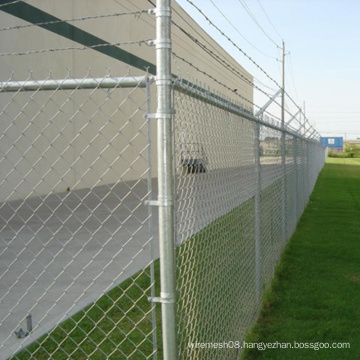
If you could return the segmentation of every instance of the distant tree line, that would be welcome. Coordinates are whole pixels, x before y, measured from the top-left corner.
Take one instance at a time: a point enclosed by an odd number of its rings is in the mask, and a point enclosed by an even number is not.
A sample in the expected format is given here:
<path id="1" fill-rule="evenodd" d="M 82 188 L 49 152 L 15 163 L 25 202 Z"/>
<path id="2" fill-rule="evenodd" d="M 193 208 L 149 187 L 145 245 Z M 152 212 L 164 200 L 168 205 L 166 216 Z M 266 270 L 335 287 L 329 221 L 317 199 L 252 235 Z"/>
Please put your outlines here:
<path id="1" fill-rule="evenodd" d="M 331 152 L 331 150 L 329 150 L 328 156 L 331 157 L 351 158 L 360 158 L 360 141 L 359 144 L 355 143 L 351 143 L 345 142 L 344 147 L 344 151 L 341 153 L 335 152 Z"/>

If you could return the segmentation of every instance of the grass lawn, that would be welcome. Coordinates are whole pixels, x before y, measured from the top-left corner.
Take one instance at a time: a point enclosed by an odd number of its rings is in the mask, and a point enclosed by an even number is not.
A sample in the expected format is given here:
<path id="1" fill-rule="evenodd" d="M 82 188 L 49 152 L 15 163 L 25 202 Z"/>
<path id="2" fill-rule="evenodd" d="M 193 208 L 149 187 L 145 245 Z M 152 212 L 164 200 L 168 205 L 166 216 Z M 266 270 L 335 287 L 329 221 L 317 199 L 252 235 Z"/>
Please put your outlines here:
<path id="1" fill-rule="evenodd" d="M 360 159 L 347 159 L 329 158 L 319 178 L 307 208 L 300 220 L 296 231 L 285 250 L 270 291 L 267 295 L 259 320 L 247 338 L 247 342 L 275 343 L 278 348 L 264 350 L 250 349 L 244 350 L 242 360 L 323 359 L 329 360 L 334 359 L 360 359 L 359 325 L 360 320 Z M 346 343 L 350 343 L 350 349 L 280 349 L 278 343 L 295 343 L 303 343 Z"/>
<path id="2" fill-rule="evenodd" d="M 178 303 L 178 326 L 180 335 L 178 341 L 180 358 L 197 357 L 197 351 L 188 352 L 187 347 L 189 341 L 204 342 L 219 341 L 219 337 L 225 339 L 237 339 L 242 338 L 250 322 L 254 320 L 258 308 L 255 291 L 254 238 L 254 198 L 251 198 L 209 224 L 197 233 L 193 235 L 177 248 L 179 298 Z M 62 323 L 50 332 L 15 356 L 11 360 L 54 360 L 77 359 L 81 360 L 130 359 L 138 360 L 152 357 L 152 306 L 148 299 L 150 295 L 150 268 L 146 268 L 125 281 L 103 296 L 93 304 Z M 271 207 L 278 190 L 279 182 L 275 182 L 263 191 L 265 209 Z M 160 305 L 156 304 L 158 358 L 162 359 L 161 320 Z M 160 294 L 159 283 L 159 260 L 154 263 L 156 294 Z M 219 350 L 200 351 L 204 359 L 216 358 Z M 233 358 L 237 353 L 237 349 L 223 349 L 221 354 L 228 358 Z M 275 223 L 276 214 L 272 212 L 268 223 Z"/>
<path id="3" fill-rule="evenodd" d="M 228 213 L 220 217 L 192 236 L 177 248 L 179 289 L 183 297 L 179 300 L 178 317 L 178 324 L 181 334 L 179 338 L 180 356 L 187 359 L 186 349 L 188 342 L 192 339 L 199 341 L 217 341 L 220 333 L 225 338 L 231 338 L 235 328 L 237 333 L 244 334 L 244 320 L 252 317 L 255 304 L 254 280 L 248 281 L 247 290 L 239 277 L 228 276 L 232 274 L 255 273 L 251 252 L 253 248 L 253 224 L 254 202 L 251 198 Z M 153 349 L 152 342 L 151 303 L 147 300 L 150 295 L 150 268 L 146 268 L 120 284 L 93 304 L 62 323 L 50 332 L 15 356 L 10 360 L 57 360 L 76 359 L 81 360 L 132 359 L 136 360 L 152 358 Z M 156 304 L 158 358 L 162 359 L 161 318 L 160 305 Z M 155 274 L 156 294 L 160 294 L 159 281 L 159 261 L 155 260 Z M 227 354 L 236 354 L 237 349 L 228 349 Z M 224 310 L 219 312 L 219 300 Z M 271 186 L 269 192 L 273 192 Z"/>
<path id="4" fill-rule="evenodd" d="M 296 232 L 287 246 L 273 283 L 272 290 L 267 294 L 259 321 L 247 338 L 247 342 L 277 343 L 350 343 L 350 349 L 290 349 L 246 350 L 242 360 L 261 359 L 360 359 L 360 345 L 357 340 L 360 321 L 360 159 L 330 158 L 320 176 L 307 208 L 301 219 Z M 258 309 L 255 299 L 253 224 L 254 200 L 250 199 L 207 226 L 177 248 L 179 289 L 181 296 L 179 300 L 178 324 L 181 335 L 178 340 L 181 358 L 238 358 L 236 349 L 205 351 L 187 354 L 186 346 L 190 340 L 216 342 L 219 338 L 234 341 L 240 340 L 249 323 L 255 318 Z M 12 359 L 21 360 L 109 359 L 134 359 L 151 358 L 152 350 L 151 305 L 148 300 L 150 293 L 150 269 L 147 268 L 124 282 L 94 303 L 63 323 Z M 275 188 L 279 185 L 275 183 L 262 193 L 262 206 L 267 214 L 272 205 L 277 207 Z M 263 232 L 271 230 L 271 236 L 278 237 L 277 217 L 275 212 L 264 226 Z M 160 304 L 156 308 L 157 315 L 158 357 L 162 359 Z M 159 265 L 155 261 L 156 294 L 160 294 L 159 283 Z M 246 283 L 237 275 L 248 276 Z M 277 249 L 264 248 L 268 253 Z"/>
<path id="5" fill-rule="evenodd" d="M 46 360 L 50 359 L 59 360 L 73 359 L 79 360 L 134 359 L 138 360 L 152 358 L 153 349 L 152 340 L 153 329 L 152 324 L 152 306 L 148 299 L 151 294 L 150 267 L 148 267 L 129 278 L 106 294 L 92 305 L 85 308 L 72 317 L 63 322 L 49 333 L 45 335 L 9 360 Z M 160 307 L 156 304 L 157 336 L 161 339 L 161 328 Z M 159 279 L 159 261 L 154 262 L 155 279 Z M 158 347 L 158 352 L 160 359 L 162 355 L 161 342 Z M 156 292 L 159 293 L 159 286 L 156 282 Z"/>

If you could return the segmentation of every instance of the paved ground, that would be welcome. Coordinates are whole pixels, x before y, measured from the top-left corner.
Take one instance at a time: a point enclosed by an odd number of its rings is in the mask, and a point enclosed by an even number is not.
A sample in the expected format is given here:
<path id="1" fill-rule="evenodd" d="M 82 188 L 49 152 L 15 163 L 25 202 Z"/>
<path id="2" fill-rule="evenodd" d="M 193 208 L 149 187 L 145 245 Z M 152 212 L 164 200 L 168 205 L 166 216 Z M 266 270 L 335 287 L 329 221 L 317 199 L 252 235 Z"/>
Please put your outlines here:
<path id="1" fill-rule="evenodd" d="M 113 287 L 149 264 L 151 257 L 150 246 L 152 242 L 153 256 L 158 258 L 157 208 L 152 215 L 154 242 L 149 231 L 149 211 L 144 204 L 148 191 L 146 181 L 117 184 L 111 189 L 107 186 L 97 187 L 91 191 L 87 189 L 0 204 L 0 359 L 5 359 L 93 301 Z M 253 165 L 236 168 L 189 176 L 178 183 L 178 205 L 179 243 L 234 207 L 254 196 L 255 186 Z M 272 161 L 266 158 L 266 163 L 262 164 L 262 188 L 278 180 L 281 174 L 281 166 L 276 159 Z M 29 336 L 23 339 L 17 339 L 13 332 L 21 328 L 26 329 L 26 315 L 32 314 L 33 330 Z"/>
<path id="2" fill-rule="evenodd" d="M 88 189 L 60 194 L 54 194 L 45 198 L 39 197 L 1 204 L 0 211 L 0 347 L 0 358 L 5 359 L 16 351 L 20 346 L 24 346 L 98 298 L 99 296 L 149 264 L 150 260 L 149 208 L 143 204 L 147 194 L 146 182 L 119 184 L 110 190 L 107 186 L 95 188 L 91 193 Z M 14 331 L 20 328 L 26 329 L 26 316 L 31 312 L 34 331 L 27 338 L 19 339 L 14 335 Z M 157 241 L 154 241 L 154 256 L 158 258 Z M 158 238 L 155 226 L 154 239 Z M 153 221 L 157 223 L 155 210 Z"/>

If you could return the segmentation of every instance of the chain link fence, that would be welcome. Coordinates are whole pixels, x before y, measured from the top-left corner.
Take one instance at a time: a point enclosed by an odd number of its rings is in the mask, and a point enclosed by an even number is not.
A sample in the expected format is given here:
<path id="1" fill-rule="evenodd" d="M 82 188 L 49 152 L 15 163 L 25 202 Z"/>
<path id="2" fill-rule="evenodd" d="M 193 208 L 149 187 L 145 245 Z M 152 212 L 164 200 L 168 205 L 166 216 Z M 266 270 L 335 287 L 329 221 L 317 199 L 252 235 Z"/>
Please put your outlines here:
<path id="1" fill-rule="evenodd" d="M 12 80 L 1 84 L 1 104 L 5 103 L 0 116 L 1 171 L 0 188 L 1 199 L 0 206 L 1 259 L 0 266 L 0 353 L 2 359 L 97 358 L 129 358 L 152 358 L 156 350 L 156 328 L 155 307 L 148 300 L 155 292 L 154 259 L 158 258 L 158 247 L 153 240 L 157 233 L 153 226 L 155 215 L 144 202 L 156 195 L 156 182 L 152 181 L 151 164 L 151 125 L 144 115 L 150 110 L 150 81 L 148 77 L 136 78 L 131 77 L 115 78 L 109 76 L 101 79 L 86 78 L 82 79 L 42 80 L 29 79 L 22 82 Z"/>
<path id="2" fill-rule="evenodd" d="M 175 96 L 176 156 L 178 173 L 177 186 L 177 224 L 178 244 L 177 255 L 179 300 L 178 305 L 179 327 L 178 331 L 180 359 L 211 358 L 208 353 L 196 353 L 202 349 L 194 350 L 188 347 L 190 343 L 214 343 L 238 339 L 255 318 L 254 301 L 255 297 L 254 234 L 254 201 L 255 185 L 254 160 L 254 124 L 228 111 L 209 104 L 191 95 L 176 91 Z M 185 150 L 194 143 L 201 144 L 202 153 L 189 153 Z M 219 354 L 224 358 L 231 358 L 233 352 L 225 349 Z M 240 273 L 245 275 L 239 278 Z M 237 313 L 242 315 L 233 316 Z"/>
<path id="3" fill-rule="evenodd" d="M 151 77 L 93 78 L 76 79 L 70 78 L 59 80 L 43 80 L 9 81 L 1 84 L 2 101 L 6 103 L 1 114 L 1 201 L 0 205 L 1 235 L 1 351 L 4 359 L 89 358 L 154 358 L 161 353 L 160 317 L 152 300 L 158 292 L 158 271 L 157 213 L 150 204 L 157 194 L 152 147 L 154 126 L 146 115 L 150 112 Z M 282 129 L 247 118 L 240 105 L 228 104 L 207 91 L 205 96 L 179 83 L 174 91 L 174 147 L 176 183 L 176 245 L 178 350 L 180 359 L 237 357 L 241 349 L 203 349 L 190 347 L 199 343 L 220 343 L 243 340 L 245 333 L 257 318 L 264 289 L 269 286 L 283 247 L 293 232 L 324 162 L 324 152 L 320 144 L 287 131 L 285 138 L 285 162 L 282 156 Z"/>
<path id="4" fill-rule="evenodd" d="M 316 141 L 307 139 L 287 129 L 284 138 L 282 128 L 270 124 L 262 123 L 260 119 L 251 118 L 241 107 L 220 98 L 207 90 L 202 92 L 183 83 L 177 85 L 174 96 L 175 120 L 175 139 L 177 211 L 177 245 L 178 331 L 179 359 L 238 359 L 242 350 L 235 344 L 241 344 L 248 329 L 258 316 L 264 290 L 269 286 L 283 248 L 295 229 L 325 159 L 323 147 Z M 213 344 L 226 344 L 221 348 L 212 348 Z"/>
<path id="5" fill-rule="evenodd" d="M 305 125 L 295 129 L 284 123 L 268 118 L 263 108 L 254 115 L 253 78 L 208 38 L 193 39 L 194 25 L 176 5 L 173 20 L 176 45 L 173 52 L 170 47 L 170 4 L 168 0 L 157 0 L 156 8 L 148 11 L 148 1 L 136 3 L 116 1 L 117 11 L 109 7 L 103 15 L 92 10 L 72 17 L 64 7 L 55 7 L 66 21 L 56 17 L 26 2 L 9 0 L 0 6 L 6 12 L 33 23 L 15 23 L 8 16 L 0 32 L 28 31 L 47 40 L 47 48 L 34 50 L 29 43 L 21 49 L 11 47 L 0 56 L 14 61 L 24 77 L 23 56 L 32 56 L 33 65 L 43 74 L 47 71 L 37 63 L 44 55 L 54 64 L 57 56 L 68 62 L 67 51 L 91 50 L 95 60 L 90 61 L 98 75 L 100 54 L 108 56 L 123 76 L 114 78 L 109 71 L 104 77 L 74 77 L 69 70 L 67 76 L 55 81 L 51 71 L 45 79 L 37 78 L 32 71 L 27 79 L 16 80 L 16 72 L 0 86 L 0 360 L 118 359 L 238 359 L 242 352 L 238 345 L 258 316 L 263 296 L 272 279 L 283 248 L 295 230 L 325 160 L 325 150 L 316 139 L 306 135 Z M 126 29 L 136 22 L 136 35 L 122 31 L 119 40 L 109 28 L 116 27 L 120 16 Z M 87 62 L 87 52 L 73 57 L 71 64 Z M 219 64 L 227 69 L 222 82 L 216 77 Z M 198 344 L 226 344 L 220 349 Z M 170 72 L 171 64 L 177 67 L 177 77 Z M 194 54 L 193 41 L 203 53 Z M 55 33 L 59 41 L 55 47 L 51 39 Z M 123 70 L 125 64 L 133 66 L 132 72 Z M 191 81 L 184 80 L 180 73 L 186 73 Z M 121 48 L 135 46 L 129 52 Z"/>

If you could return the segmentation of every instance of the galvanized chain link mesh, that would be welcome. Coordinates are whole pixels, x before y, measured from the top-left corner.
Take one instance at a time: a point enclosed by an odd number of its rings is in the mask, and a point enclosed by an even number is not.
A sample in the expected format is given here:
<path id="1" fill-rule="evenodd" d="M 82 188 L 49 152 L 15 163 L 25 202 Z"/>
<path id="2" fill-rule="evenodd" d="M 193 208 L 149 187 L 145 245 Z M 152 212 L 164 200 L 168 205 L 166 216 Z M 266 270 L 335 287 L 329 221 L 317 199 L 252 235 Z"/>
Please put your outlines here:
<path id="1" fill-rule="evenodd" d="M 262 281 L 265 286 L 269 285 L 272 278 L 277 261 L 279 258 L 282 246 L 283 216 L 282 208 L 284 192 L 282 181 L 283 173 L 281 151 L 281 132 L 261 125 L 260 132 L 261 155 L 260 158 L 261 193 L 261 211 L 260 215 L 261 231 L 261 253 L 262 275 Z"/>
<path id="2" fill-rule="evenodd" d="M 156 183 L 152 184 L 151 161 L 151 127 L 144 115 L 149 110 L 150 92 L 131 78 L 135 84 L 130 88 L 107 88 L 79 89 L 83 80 L 73 80 L 79 85 L 70 91 L 62 89 L 6 92 L 0 94 L 1 109 L 0 120 L 0 255 L 0 359 L 88 359 L 126 358 L 141 359 L 153 358 L 156 347 L 155 307 L 147 299 L 155 294 L 154 264 L 153 259 L 158 257 L 158 250 L 153 240 L 157 233 L 153 226 L 154 216 L 144 202 L 151 199 L 156 191 Z M 37 79 L 28 78 L 26 83 Z"/>
<path id="3" fill-rule="evenodd" d="M 282 158 L 282 130 L 273 126 L 259 125 L 235 113 L 233 104 L 226 109 L 226 101 L 220 106 L 216 106 L 205 99 L 199 99 L 196 92 L 178 90 L 174 93 L 175 121 L 175 139 L 177 214 L 176 231 L 177 235 L 178 339 L 179 359 L 213 359 L 236 358 L 242 350 L 233 345 L 244 340 L 245 333 L 258 316 L 262 294 L 269 285 L 284 245 L 294 231 L 318 175 L 324 163 L 324 151 L 320 144 L 294 136 L 287 133 L 284 140 L 284 164 Z M 229 343 L 220 349 L 210 348 L 213 343 L 221 344 Z M 208 348 L 195 348 L 199 343 L 208 344 Z M 217 96 L 207 90 L 209 98 L 213 99 Z M 255 244 L 258 235 L 260 244 Z M 259 198 L 259 211 L 256 203 Z M 257 136 L 256 126 L 260 128 Z M 258 234 L 255 226 L 259 226 Z"/>
<path id="4" fill-rule="evenodd" d="M 150 122 L 143 115 L 149 112 L 149 91 L 139 86 L 127 89 L 111 88 L 71 89 L 20 91 L 1 94 L 3 109 L 1 113 L 1 178 L 0 185 L 1 257 L 1 349 L 4 359 L 59 359 L 63 357 L 126 358 L 151 358 L 162 349 L 156 340 L 157 322 L 155 308 L 150 301 L 156 294 L 158 247 L 152 240 L 157 238 L 156 215 L 143 202 L 156 198 L 156 183 L 153 179 L 151 146 L 152 134 Z M 191 92 L 174 91 L 174 117 L 177 204 L 176 209 L 178 313 L 178 346 L 181 359 L 197 358 L 205 350 L 191 348 L 191 344 L 242 341 L 245 333 L 258 315 L 262 295 L 272 278 L 283 247 L 293 232 L 324 162 L 324 154 L 319 144 L 289 134 L 285 135 L 285 167 L 282 162 L 282 130 L 260 124 L 257 139 L 257 124 L 228 108 L 208 103 Z M 237 356 L 242 349 L 206 349 L 202 355 L 209 359 Z M 255 244 L 257 235 L 256 224 L 259 224 L 259 249 Z M 257 193 L 260 207 L 256 209 Z"/>
<path id="5" fill-rule="evenodd" d="M 199 54 L 193 57 L 193 37 L 185 38 L 194 30 L 195 24 L 190 25 L 178 7 L 173 18 L 174 32 L 173 64 L 177 73 L 187 73 L 193 82 L 175 80 L 173 93 L 173 139 L 157 138 L 154 118 L 167 122 L 172 112 L 169 99 L 165 113 L 155 113 L 155 93 L 151 98 L 149 82 L 131 77 L 129 71 L 121 78 L 112 78 L 110 71 L 101 79 L 93 79 L 89 72 L 84 79 L 74 79 L 70 72 L 54 86 L 44 87 L 45 82 L 52 82 L 52 72 L 44 82 L 31 74 L 24 82 L 15 81 L 16 73 L 0 89 L 0 359 L 24 360 L 29 359 L 162 359 L 162 340 L 160 306 L 173 305 L 173 298 L 159 287 L 159 230 L 174 230 L 176 237 L 176 269 L 163 269 L 162 280 L 177 271 L 177 320 L 167 328 L 177 329 L 177 346 L 180 359 L 236 359 L 242 351 L 239 346 L 247 331 L 257 318 L 265 289 L 269 286 L 284 246 L 294 231 L 324 163 L 324 150 L 319 143 L 291 131 L 283 132 L 277 120 L 261 121 L 253 115 L 253 79 L 225 55 L 218 68 L 217 45 L 211 51 L 197 40 Z M 149 46 L 139 47 L 155 37 L 155 18 L 169 16 L 168 11 L 147 11 L 149 3 L 129 4 L 116 1 L 117 12 L 82 14 L 70 21 L 80 21 L 90 34 L 105 37 L 89 46 L 80 35 L 75 45 L 60 37 L 38 50 L 30 48 L 26 51 L 19 46 L 2 53 L 2 59 L 10 58 L 3 73 L 15 63 L 23 75 L 25 58 L 43 75 L 43 55 L 49 64 L 67 62 L 67 52 L 72 50 L 73 64 L 87 61 L 87 53 L 81 56 L 75 51 L 110 49 L 106 54 L 136 45 L 112 61 L 118 71 L 130 62 L 136 75 L 161 70 L 162 62 L 155 64 L 155 51 L 168 48 L 167 36 L 156 30 L 156 50 Z M 157 196 L 158 189 L 157 168 L 167 160 L 154 144 L 163 142 L 169 144 L 175 142 L 172 155 L 175 160 L 174 173 L 160 174 L 168 180 L 175 174 L 175 192 L 166 199 Z M 119 15 L 134 15 L 136 20 L 136 31 L 102 32 L 116 26 Z M 43 36 L 36 27 L 64 22 L 60 20 L 25 25 L 5 19 L 9 31 L 25 30 Z M 170 207 L 175 194 L 175 222 L 164 223 L 153 205 Z M 129 83 L 125 89 L 118 84 L 104 88 L 100 84 L 110 79 Z M 89 64 L 98 73 L 104 59 L 93 56 Z M 122 17 L 122 28 L 131 28 L 135 20 L 130 17 Z M 224 344 L 221 349 L 195 347 L 200 343 Z M 213 91 L 205 85 L 193 85 L 205 80 L 217 89 Z M 219 81 L 223 64 L 230 71 Z M 90 21 L 86 27 L 84 21 L 102 19 L 104 26 Z M 218 94 L 218 90 L 230 92 L 230 99 Z M 244 104 L 236 104 L 232 99 L 241 99 Z M 94 84 L 84 89 L 85 82 Z"/>
<path id="6" fill-rule="evenodd" d="M 175 92 L 176 159 L 178 177 L 177 182 L 178 281 L 179 299 L 178 309 L 179 323 L 179 348 L 181 359 L 196 358 L 198 350 L 188 349 L 188 343 L 205 342 L 218 342 L 239 339 L 256 315 L 255 289 L 253 285 L 255 280 L 253 235 L 254 231 L 254 161 L 253 124 L 241 117 L 210 105 L 190 96 Z M 226 358 L 234 356 L 237 349 L 223 351 L 217 355 Z M 210 353 L 206 353 L 206 358 L 212 358 Z M 241 281 L 239 274 L 245 274 Z M 237 313 L 242 316 L 233 316 Z"/>

